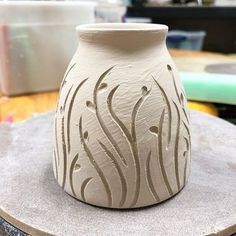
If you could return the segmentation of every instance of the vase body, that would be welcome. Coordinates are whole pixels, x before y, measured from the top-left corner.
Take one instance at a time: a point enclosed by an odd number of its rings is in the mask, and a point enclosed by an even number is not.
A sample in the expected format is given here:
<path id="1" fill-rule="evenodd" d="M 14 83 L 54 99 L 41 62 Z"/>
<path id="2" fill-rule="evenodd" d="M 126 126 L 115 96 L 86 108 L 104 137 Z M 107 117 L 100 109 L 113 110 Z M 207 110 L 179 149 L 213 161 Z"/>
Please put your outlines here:
<path id="1" fill-rule="evenodd" d="M 62 83 L 55 117 L 54 138 L 54 154 L 53 165 L 55 177 L 62 188 L 71 195 L 80 200 L 94 205 L 113 208 L 133 208 L 147 206 L 166 200 L 181 190 L 185 184 L 189 175 L 190 165 L 190 146 L 189 115 L 184 92 L 174 64 L 166 48 L 165 40 L 168 28 L 164 25 L 144 24 L 99 24 L 79 27 L 79 46 L 66 72 Z"/>

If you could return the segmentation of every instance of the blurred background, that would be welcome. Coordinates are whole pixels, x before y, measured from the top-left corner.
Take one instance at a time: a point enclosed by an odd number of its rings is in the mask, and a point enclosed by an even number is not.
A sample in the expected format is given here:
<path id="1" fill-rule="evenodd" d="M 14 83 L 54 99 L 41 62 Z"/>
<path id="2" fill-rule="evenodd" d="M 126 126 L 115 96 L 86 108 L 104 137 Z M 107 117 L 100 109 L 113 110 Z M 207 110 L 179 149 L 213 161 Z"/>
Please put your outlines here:
<path id="1" fill-rule="evenodd" d="M 157 23 L 169 25 L 169 31 L 167 39 L 167 46 L 179 70 L 187 96 L 190 108 L 217 116 L 236 124 L 236 0 L 99 0 L 97 1 L 0 1 L 0 122 L 17 122 L 30 117 L 39 113 L 55 109 L 59 86 L 68 65 L 78 45 L 78 38 L 75 29 L 76 25 L 99 22 L 114 22 Z"/>

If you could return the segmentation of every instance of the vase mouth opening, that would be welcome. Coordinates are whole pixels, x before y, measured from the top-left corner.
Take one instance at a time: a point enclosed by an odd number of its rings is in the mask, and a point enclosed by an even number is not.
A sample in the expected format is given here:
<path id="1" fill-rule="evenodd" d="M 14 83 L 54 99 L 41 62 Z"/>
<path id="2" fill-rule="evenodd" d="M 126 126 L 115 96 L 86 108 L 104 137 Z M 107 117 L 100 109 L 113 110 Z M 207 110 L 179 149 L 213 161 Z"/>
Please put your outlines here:
<path id="1" fill-rule="evenodd" d="M 88 33 L 107 32 L 153 32 L 168 31 L 168 26 L 161 24 L 141 23 L 98 23 L 96 24 L 86 24 L 77 26 L 76 29 L 79 32 L 84 33 Z"/>

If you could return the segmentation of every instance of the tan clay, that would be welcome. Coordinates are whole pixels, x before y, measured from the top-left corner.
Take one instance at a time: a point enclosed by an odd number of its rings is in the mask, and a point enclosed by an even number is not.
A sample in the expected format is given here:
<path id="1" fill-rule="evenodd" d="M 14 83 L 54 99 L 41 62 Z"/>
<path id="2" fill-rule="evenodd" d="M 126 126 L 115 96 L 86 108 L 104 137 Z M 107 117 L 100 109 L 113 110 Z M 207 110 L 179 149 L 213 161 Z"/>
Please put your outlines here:
<path id="1" fill-rule="evenodd" d="M 150 205 L 166 200 L 182 189 L 189 175 L 190 163 L 190 144 L 189 115 L 183 89 L 174 64 L 166 48 L 165 40 L 168 29 L 166 25 L 148 24 L 97 24 L 78 27 L 79 35 L 79 47 L 68 68 L 61 86 L 60 95 L 55 119 L 54 144 L 54 176 L 65 191 L 82 201 L 99 206 L 114 208 L 132 208 Z"/>

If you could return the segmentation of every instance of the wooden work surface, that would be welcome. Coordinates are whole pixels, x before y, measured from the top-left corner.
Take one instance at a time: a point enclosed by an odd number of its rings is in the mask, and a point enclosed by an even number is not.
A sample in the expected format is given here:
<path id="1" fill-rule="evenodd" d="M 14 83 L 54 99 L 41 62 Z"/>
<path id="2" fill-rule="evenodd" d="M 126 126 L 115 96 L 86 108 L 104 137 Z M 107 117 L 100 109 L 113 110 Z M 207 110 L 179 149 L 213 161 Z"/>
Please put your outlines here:
<path id="1" fill-rule="evenodd" d="M 20 121 L 39 113 L 44 112 L 55 109 L 58 93 L 58 91 L 51 91 L 42 93 L 11 97 L 11 98 L 0 95 L 0 121 Z M 205 52 L 199 52 L 176 50 L 171 50 L 170 52 L 177 66 L 180 70 L 185 69 L 189 71 L 196 71 L 196 67 L 200 71 L 206 65 L 208 61 L 217 59 L 222 60 L 226 60 L 230 57 L 225 56 L 227 55 Z M 213 115 L 217 115 L 217 110 L 212 104 L 208 103 L 193 102 L 189 102 L 189 107 L 193 109 L 209 113 Z M 196 62 L 196 58 L 198 59 Z"/>

